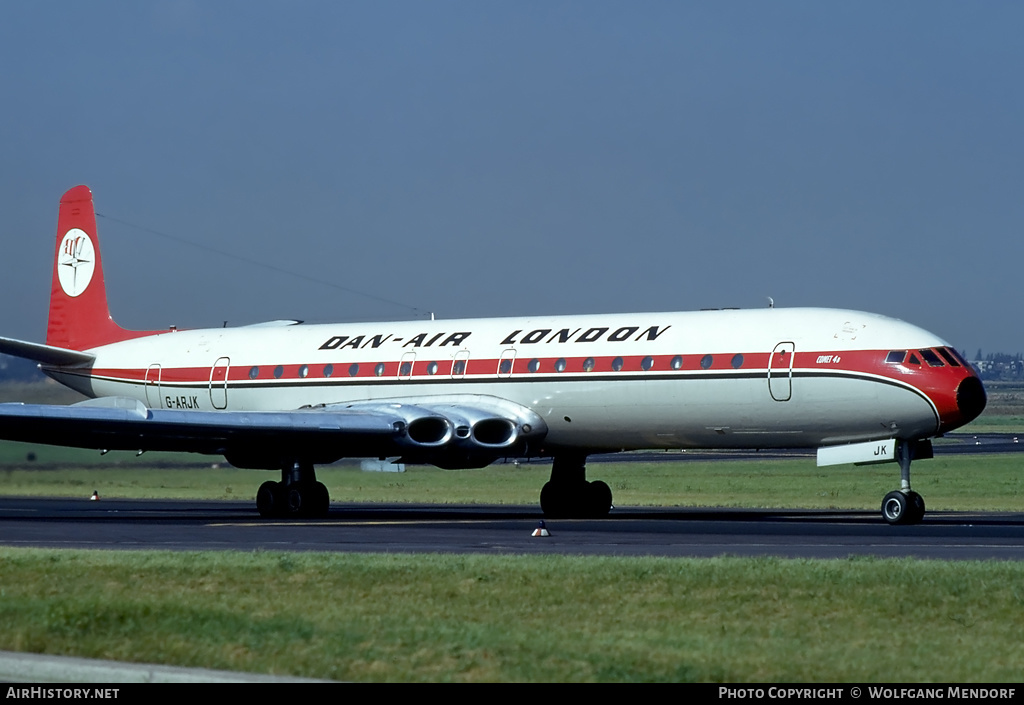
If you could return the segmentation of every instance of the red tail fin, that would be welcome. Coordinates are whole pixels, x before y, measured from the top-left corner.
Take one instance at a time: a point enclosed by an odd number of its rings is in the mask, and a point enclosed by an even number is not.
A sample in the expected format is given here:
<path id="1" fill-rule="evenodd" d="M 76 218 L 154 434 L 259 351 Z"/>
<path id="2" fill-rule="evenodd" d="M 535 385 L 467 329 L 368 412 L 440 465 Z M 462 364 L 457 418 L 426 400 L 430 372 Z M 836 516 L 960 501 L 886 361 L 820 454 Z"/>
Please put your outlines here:
<path id="1" fill-rule="evenodd" d="M 142 336 L 148 333 L 124 330 L 114 322 L 109 312 L 98 242 L 95 213 L 90 189 L 82 184 L 67 191 L 61 199 L 58 221 L 46 345 L 76 350 L 84 350 L 119 341 Z"/>

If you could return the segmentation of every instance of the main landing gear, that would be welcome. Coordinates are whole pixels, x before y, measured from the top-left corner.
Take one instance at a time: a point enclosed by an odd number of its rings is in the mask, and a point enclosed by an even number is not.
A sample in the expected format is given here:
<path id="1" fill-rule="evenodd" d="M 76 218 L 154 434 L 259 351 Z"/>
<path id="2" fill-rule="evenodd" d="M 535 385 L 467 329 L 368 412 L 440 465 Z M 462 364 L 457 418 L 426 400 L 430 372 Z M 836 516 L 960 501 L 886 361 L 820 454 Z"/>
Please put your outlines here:
<path id="1" fill-rule="evenodd" d="M 586 478 L 585 455 L 558 455 L 554 457 L 550 481 L 541 489 L 540 502 L 544 515 L 549 518 L 601 518 L 607 516 L 612 506 L 612 493 L 608 485 L 602 481 L 587 482 Z"/>
<path id="2" fill-rule="evenodd" d="M 901 469 L 901 489 L 887 494 L 883 499 L 881 508 L 883 517 L 888 524 L 895 525 L 903 525 L 916 524 L 921 522 L 925 513 L 925 503 L 920 494 L 911 490 L 910 483 L 910 467 L 912 459 L 932 457 L 930 442 L 925 441 L 913 444 L 908 442 L 898 441 L 896 445 L 896 453 Z"/>
<path id="3" fill-rule="evenodd" d="M 261 517 L 268 518 L 316 518 L 328 515 L 330 498 L 326 486 L 316 480 L 313 464 L 296 462 L 282 469 L 282 482 L 267 481 L 262 484 L 257 493 L 256 504 Z"/>

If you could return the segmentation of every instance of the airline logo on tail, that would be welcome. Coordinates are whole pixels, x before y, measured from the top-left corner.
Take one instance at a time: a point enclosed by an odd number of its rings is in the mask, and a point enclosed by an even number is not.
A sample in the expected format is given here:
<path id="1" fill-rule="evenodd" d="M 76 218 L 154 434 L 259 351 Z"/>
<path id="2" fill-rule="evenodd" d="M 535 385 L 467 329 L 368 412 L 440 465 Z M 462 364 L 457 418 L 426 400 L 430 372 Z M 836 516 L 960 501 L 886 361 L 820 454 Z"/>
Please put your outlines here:
<path id="1" fill-rule="evenodd" d="M 93 244 L 87 233 L 80 229 L 74 227 L 65 234 L 60 249 L 58 273 L 60 285 L 65 293 L 71 297 L 77 297 L 85 291 L 91 281 L 95 267 L 95 253 Z"/>

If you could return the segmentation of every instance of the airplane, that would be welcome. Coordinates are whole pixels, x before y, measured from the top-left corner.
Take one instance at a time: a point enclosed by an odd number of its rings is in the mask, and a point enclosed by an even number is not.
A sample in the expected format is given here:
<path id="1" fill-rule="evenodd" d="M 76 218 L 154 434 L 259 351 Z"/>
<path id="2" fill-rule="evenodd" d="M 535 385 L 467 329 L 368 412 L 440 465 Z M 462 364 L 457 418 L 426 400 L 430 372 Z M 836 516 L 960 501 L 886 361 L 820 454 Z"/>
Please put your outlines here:
<path id="1" fill-rule="evenodd" d="M 261 484 L 255 502 L 262 517 L 316 517 L 328 514 L 329 492 L 316 478 L 315 466 L 350 458 L 379 458 L 451 468 L 479 468 L 504 458 L 552 458 L 552 472 L 539 497 L 546 517 L 605 517 L 612 510 L 613 495 L 607 483 L 587 480 L 586 459 L 590 454 L 643 449 L 817 448 L 817 464 L 898 462 L 902 485 L 882 499 L 882 516 L 890 524 L 915 524 L 925 516 L 924 500 L 910 486 L 911 461 L 932 457 L 931 440 L 976 419 L 986 406 L 986 391 L 973 369 L 951 345 L 921 328 L 878 314 L 820 308 L 725 309 L 684 312 L 325 324 L 279 321 L 230 328 L 132 331 L 119 327 L 109 313 L 92 194 L 84 184 L 67 190 L 60 201 L 46 344 L 0 337 L 0 352 L 35 360 L 45 374 L 91 398 L 73 405 L 0 404 L 0 438 L 101 450 L 178 451 L 223 455 L 234 467 L 276 470 L 282 479 Z"/>

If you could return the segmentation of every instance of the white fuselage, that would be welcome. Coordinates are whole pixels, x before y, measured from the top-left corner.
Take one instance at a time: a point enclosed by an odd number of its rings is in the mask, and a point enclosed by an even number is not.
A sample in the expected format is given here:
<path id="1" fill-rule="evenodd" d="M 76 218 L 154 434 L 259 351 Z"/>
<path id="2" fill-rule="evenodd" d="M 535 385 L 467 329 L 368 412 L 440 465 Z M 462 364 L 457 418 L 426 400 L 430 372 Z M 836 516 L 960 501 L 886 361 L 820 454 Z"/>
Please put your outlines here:
<path id="1" fill-rule="evenodd" d="M 922 329 L 891 318 L 861 312 L 824 309 L 762 309 L 689 312 L 309 325 L 280 323 L 246 327 L 166 332 L 92 349 L 97 361 L 88 371 L 48 370 L 57 379 L 92 396 L 128 396 L 155 408 L 246 411 L 279 410 L 356 401 L 473 394 L 499 397 L 521 404 L 543 417 L 548 426 L 546 448 L 579 447 L 595 450 L 706 447 L 808 447 L 885 437 L 920 438 L 938 433 L 941 411 L 913 371 L 883 365 L 887 351 L 941 347 L 947 343 Z"/>

